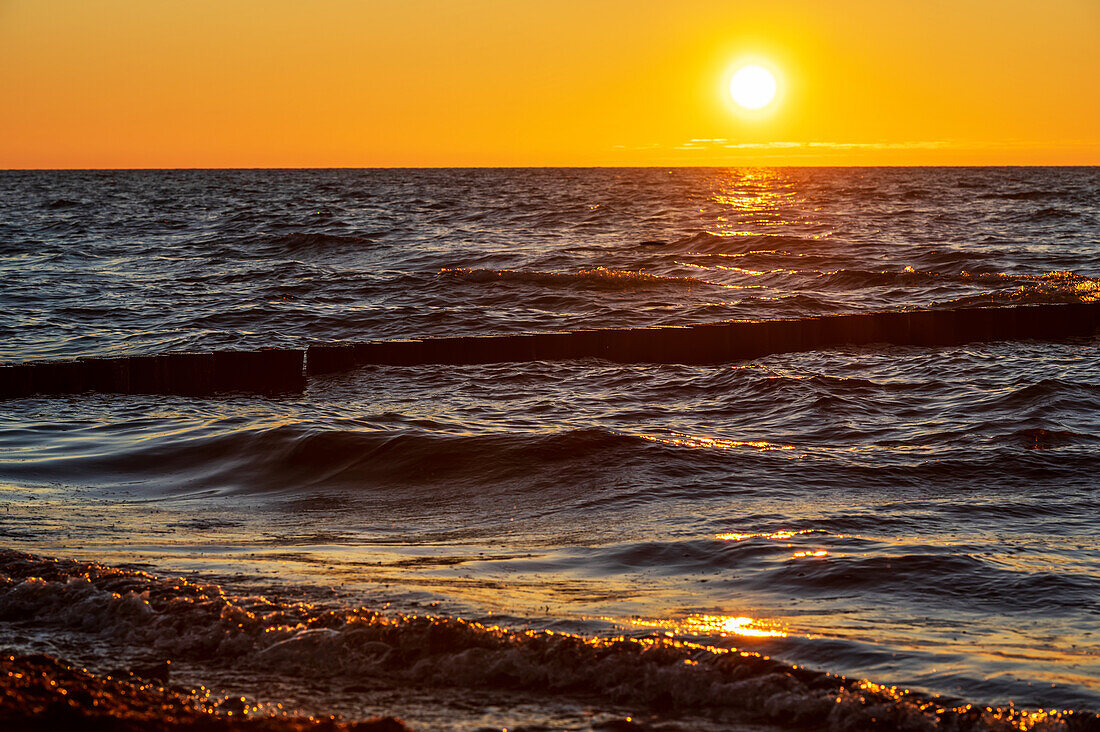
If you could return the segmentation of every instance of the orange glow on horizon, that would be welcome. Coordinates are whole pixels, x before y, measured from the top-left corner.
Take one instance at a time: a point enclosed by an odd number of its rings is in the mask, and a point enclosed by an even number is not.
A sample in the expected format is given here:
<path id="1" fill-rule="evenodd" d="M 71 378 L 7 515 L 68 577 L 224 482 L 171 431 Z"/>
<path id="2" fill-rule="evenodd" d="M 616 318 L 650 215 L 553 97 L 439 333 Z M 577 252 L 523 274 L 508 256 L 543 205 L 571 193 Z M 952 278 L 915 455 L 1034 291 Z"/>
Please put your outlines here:
<path id="1" fill-rule="evenodd" d="M 1100 4 L 1092 0 L 1055 0 L 1034 4 L 971 0 L 946 6 L 842 0 L 827 4 L 801 0 L 754 3 L 705 0 L 640 5 L 624 0 L 548 3 L 349 0 L 152 3 L 142 0 L 10 0 L 0 5 L 0 168 L 101 167 L 244 167 L 590 165 L 1100 164 Z M 751 63 L 765 68 L 776 78 L 776 98 L 753 112 L 734 103 L 729 84 L 736 70 Z"/>

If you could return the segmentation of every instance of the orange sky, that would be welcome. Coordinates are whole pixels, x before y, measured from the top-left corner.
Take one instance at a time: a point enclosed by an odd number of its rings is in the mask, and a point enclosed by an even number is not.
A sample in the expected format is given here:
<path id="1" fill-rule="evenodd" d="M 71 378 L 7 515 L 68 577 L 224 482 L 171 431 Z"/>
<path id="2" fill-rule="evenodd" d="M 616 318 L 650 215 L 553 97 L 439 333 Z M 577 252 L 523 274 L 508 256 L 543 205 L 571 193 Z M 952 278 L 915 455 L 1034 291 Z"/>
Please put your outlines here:
<path id="1" fill-rule="evenodd" d="M 206 0 L 0 0 L 0 168 L 543 165 L 960 164 L 1100 164 L 1100 0 L 837 0 L 740 2 L 736 0 Z M 752 60 L 773 67 L 780 77 L 781 98 L 762 114 L 738 113 L 724 89 L 737 63 Z"/>

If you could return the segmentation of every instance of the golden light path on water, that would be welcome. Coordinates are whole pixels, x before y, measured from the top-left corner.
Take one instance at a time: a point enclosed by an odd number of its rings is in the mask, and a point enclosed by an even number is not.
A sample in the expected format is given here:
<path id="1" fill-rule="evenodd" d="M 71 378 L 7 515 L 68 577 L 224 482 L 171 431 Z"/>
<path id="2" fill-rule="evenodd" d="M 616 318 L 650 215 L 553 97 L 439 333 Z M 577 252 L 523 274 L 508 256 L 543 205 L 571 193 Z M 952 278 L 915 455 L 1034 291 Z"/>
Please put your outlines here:
<path id="1" fill-rule="evenodd" d="M 792 182 L 782 173 L 764 168 L 744 171 L 729 171 L 724 187 L 719 187 L 711 196 L 711 203 L 716 204 L 714 221 L 718 224 L 718 231 L 710 233 L 721 236 L 759 235 L 761 226 L 767 227 L 782 226 L 808 222 L 803 208 L 789 205 L 796 202 L 797 192 Z"/>
<path id="2" fill-rule="evenodd" d="M 774 620 L 755 618 L 746 615 L 704 614 L 693 614 L 679 618 L 655 619 L 634 618 L 625 623 L 619 619 L 618 623 L 635 627 L 664 629 L 668 634 L 702 636 L 785 637 L 789 635 L 787 628 Z M 783 541 L 800 535 L 816 533 L 812 530 L 781 530 L 773 532 L 716 534 L 715 539 L 725 541 L 741 541 L 754 538 Z M 826 550 L 794 551 L 795 558 L 828 556 Z M 725 441 L 735 446 L 749 445 L 760 448 L 762 444 Z M 790 449 L 786 446 L 777 447 L 767 443 L 761 443 L 767 446 L 760 449 Z"/>
<path id="3" fill-rule="evenodd" d="M 699 614 L 678 618 L 648 620 L 642 619 L 632 619 L 625 623 L 635 627 L 660 628 L 673 634 L 697 636 L 726 636 L 733 635 L 751 637 L 786 637 L 789 633 L 771 621 L 745 616 Z"/>

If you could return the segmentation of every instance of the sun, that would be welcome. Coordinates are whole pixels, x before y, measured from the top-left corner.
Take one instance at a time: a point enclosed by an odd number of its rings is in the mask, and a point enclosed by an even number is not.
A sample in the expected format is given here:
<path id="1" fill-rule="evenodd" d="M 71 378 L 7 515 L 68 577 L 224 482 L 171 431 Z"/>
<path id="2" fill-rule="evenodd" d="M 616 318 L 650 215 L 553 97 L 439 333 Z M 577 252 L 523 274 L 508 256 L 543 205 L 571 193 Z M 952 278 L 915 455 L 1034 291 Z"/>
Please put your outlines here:
<path id="1" fill-rule="evenodd" d="M 773 74 L 762 66 L 751 64 L 742 67 L 732 75 L 729 85 L 730 95 L 737 104 L 743 108 L 750 110 L 759 110 L 771 103 L 777 94 L 777 83 Z"/>

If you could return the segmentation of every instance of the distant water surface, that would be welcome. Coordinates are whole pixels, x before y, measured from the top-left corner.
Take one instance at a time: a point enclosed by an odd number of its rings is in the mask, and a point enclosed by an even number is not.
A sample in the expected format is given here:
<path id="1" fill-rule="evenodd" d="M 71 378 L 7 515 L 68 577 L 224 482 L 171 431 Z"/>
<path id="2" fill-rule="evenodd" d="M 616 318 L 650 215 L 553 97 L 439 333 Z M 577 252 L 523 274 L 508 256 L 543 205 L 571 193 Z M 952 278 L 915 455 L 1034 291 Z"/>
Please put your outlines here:
<path id="1" fill-rule="evenodd" d="M 301 395 L 205 397 L 90 395 L 12 400 L 0 407 L 0 543 L 12 550 L 75 558 L 221 584 L 241 598 L 264 592 L 282 611 L 303 600 L 342 613 L 362 606 L 598 637 L 669 638 L 756 652 L 790 663 L 981 705 L 1100 710 L 1100 341 L 992 343 L 953 348 L 847 347 L 714 366 L 620 365 L 597 361 L 441 367 L 371 367 L 312 380 Z M 1095 301 L 1100 297 L 1100 168 L 845 169 L 654 169 L 2 172 L 0 181 L 0 360 L 305 344 L 335 340 L 561 330 L 924 307 Z M 122 609 L 76 623 L 68 614 L 75 586 L 63 578 L 28 585 L 46 570 L 8 553 L 0 589 L 0 644 L 99 662 L 109 653 L 149 654 L 169 641 L 116 629 L 129 621 Z M 528 699 L 501 718 L 467 697 L 448 724 L 472 728 L 484 723 L 563 725 L 583 713 Z M 294 674 L 323 675 L 351 641 L 334 639 L 326 654 L 285 656 Z M 414 722 L 426 711 L 399 695 L 390 701 Z M 642 686 L 623 697 L 646 707 Z M 223 645 L 222 669 L 237 662 Z"/>

